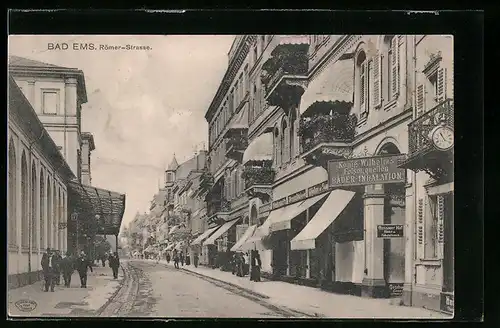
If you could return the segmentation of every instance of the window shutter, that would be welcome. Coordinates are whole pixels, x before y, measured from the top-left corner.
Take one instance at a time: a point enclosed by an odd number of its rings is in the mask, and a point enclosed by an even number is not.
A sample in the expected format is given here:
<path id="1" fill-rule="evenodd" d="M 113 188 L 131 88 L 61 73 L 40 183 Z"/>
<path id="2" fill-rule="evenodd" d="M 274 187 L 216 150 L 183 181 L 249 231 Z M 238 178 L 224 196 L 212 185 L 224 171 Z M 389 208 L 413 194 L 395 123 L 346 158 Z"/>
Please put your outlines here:
<path id="1" fill-rule="evenodd" d="M 399 93 L 399 86 L 400 82 L 399 75 L 399 38 L 396 36 L 392 38 L 391 43 L 392 52 L 391 65 L 391 79 L 392 83 L 391 88 L 393 98 L 397 97 Z"/>
<path id="2" fill-rule="evenodd" d="M 294 152 L 294 157 L 299 156 L 300 154 L 300 138 L 299 134 L 300 124 L 300 114 L 296 114 L 299 116 L 295 119 L 294 124 L 294 131 L 295 135 L 293 137 L 295 138 L 294 147 L 295 147 Z"/>
<path id="3" fill-rule="evenodd" d="M 421 198 L 418 199 L 417 218 L 417 259 L 425 258 L 424 257 L 425 245 L 424 240 L 425 242 L 424 223 L 424 200 Z"/>
<path id="4" fill-rule="evenodd" d="M 366 62 L 363 62 L 361 68 L 362 71 L 361 76 L 361 94 L 360 92 L 361 97 L 360 102 L 361 108 L 361 112 L 363 113 L 367 111 L 368 107 L 368 94 L 369 90 L 368 69 L 368 61 L 364 61 Z"/>
<path id="5" fill-rule="evenodd" d="M 437 72 L 437 92 L 436 97 L 437 103 L 440 103 L 446 100 L 446 88 L 447 84 L 446 69 L 444 68 L 439 68 Z"/>
<path id="6" fill-rule="evenodd" d="M 444 201 L 444 197 L 442 196 L 437 196 L 437 212 L 436 210 L 437 218 L 437 254 L 439 259 L 442 259 L 444 254 Z"/>
<path id="7" fill-rule="evenodd" d="M 415 102 L 415 106 L 417 114 L 417 117 L 421 116 L 424 113 L 425 109 L 425 85 L 423 84 L 419 84 L 416 88 Z"/>
<path id="8" fill-rule="evenodd" d="M 380 53 L 379 55 L 378 53 L 373 59 L 372 76 L 371 81 L 372 79 L 372 104 L 373 108 L 378 108 L 381 104 L 382 93 L 381 92 L 381 62 L 382 62 Z"/>

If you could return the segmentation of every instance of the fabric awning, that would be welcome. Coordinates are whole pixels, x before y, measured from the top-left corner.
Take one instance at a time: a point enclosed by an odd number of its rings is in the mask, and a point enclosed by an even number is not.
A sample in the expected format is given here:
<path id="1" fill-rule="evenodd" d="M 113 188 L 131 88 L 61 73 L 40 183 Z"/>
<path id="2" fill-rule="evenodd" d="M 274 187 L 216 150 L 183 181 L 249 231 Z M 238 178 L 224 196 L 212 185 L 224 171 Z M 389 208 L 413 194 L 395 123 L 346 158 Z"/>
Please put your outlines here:
<path id="1" fill-rule="evenodd" d="M 230 134 L 230 131 L 248 129 L 248 106 L 246 105 L 236 114 L 228 125 L 228 129 L 225 133 L 225 138 L 229 132 Z"/>
<path id="2" fill-rule="evenodd" d="M 248 227 L 244 234 L 242 236 L 230 250 L 234 252 L 239 251 L 240 251 L 241 246 L 253 235 L 257 227 L 257 225 L 253 225 L 249 227 Z"/>
<path id="3" fill-rule="evenodd" d="M 243 158 L 242 164 L 245 164 L 249 162 L 254 161 L 258 162 L 261 161 L 272 160 L 273 154 L 273 136 L 272 132 L 268 132 L 262 134 L 251 141 L 251 142 L 247 148 L 244 153 Z"/>
<path id="4" fill-rule="evenodd" d="M 302 96 L 300 104 L 300 113 L 303 115 L 312 108 L 315 104 L 323 102 L 336 102 L 352 104 L 354 96 L 354 63 L 353 59 L 347 59 L 343 60 L 339 60 L 333 64 L 332 69 L 325 69 L 315 78 L 310 82 L 306 90 Z"/>
<path id="5" fill-rule="evenodd" d="M 274 232 L 282 230 L 287 230 L 291 228 L 291 221 L 296 217 L 321 200 L 325 198 L 329 194 L 321 194 L 297 203 L 284 207 L 284 212 L 277 216 L 273 217 L 273 221 L 271 222 L 270 229 L 271 232 Z"/>
<path id="6" fill-rule="evenodd" d="M 239 219 L 237 219 L 230 221 L 226 222 L 203 243 L 203 245 L 215 245 L 215 241 L 219 238 L 233 226 L 237 223 Z"/>
<path id="7" fill-rule="evenodd" d="M 204 232 L 194 240 L 191 243 L 191 245 L 199 245 L 207 238 L 217 229 L 221 226 L 220 225 L 218 226 L 217 226 L 210 228 Z"/>
<path id="8" fill-rule="evenodd" d="M 180 241 L 182 242 L 178 242 L 175 246 L 176 251 L 177 250 L 181 250 L 182 246 L 183 248 L 184 242 Z"/>
<path id="9" fill-rule="evenodd" d="M 315 248 L 315 241 L 322 232 L 331 225 L 334 221 L 342 212 L 353 198 L 356 192 L 338 189 L 331 192 L 325 202 L 306 226 L 291 242 L 291 250 L 306 250 Z"/>
<path id="10" fill-rule="evenodd" d="M 91 186 L 85 185 L 77 181 L 70 181 L 68 184 L 69 189 L 68 198 L 74 211 L 78 213 L 78 219 L 83 220 L 93 219 L 99 216 L 99 220 L 97 223 L 97 234 L 115 235 L 119 233 L 121 223 L 125 209 L 125 195 L 115 192 Z"/>
<path id="11" fill-rule="evenodd" d="M 254 234 L 249 238 L 243 244 L 240 248 L 245 251 L 255 249 L 264 250 L 268 248 L 264 245 L 263 240 L 264 239 L 270 234 L 270 227 L 271 221 L 268 217 L 264 223 L 260 226 L 256 228 Z"/>

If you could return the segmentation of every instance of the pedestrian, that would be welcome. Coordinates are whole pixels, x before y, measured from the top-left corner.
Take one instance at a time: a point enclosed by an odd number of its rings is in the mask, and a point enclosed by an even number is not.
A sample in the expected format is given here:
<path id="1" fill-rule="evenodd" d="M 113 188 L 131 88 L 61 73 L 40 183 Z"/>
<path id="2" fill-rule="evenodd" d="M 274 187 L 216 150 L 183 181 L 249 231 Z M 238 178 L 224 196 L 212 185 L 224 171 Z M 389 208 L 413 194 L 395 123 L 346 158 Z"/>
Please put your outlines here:
<path id="1" fill-rule="evenodd" d="M 166 259 L 167 263 L 169 263 L 171 259 L 170 253 L 168 252 L 167 251 Z"/>
<path id="2" fill-rule="evenodd" d="M 61 260 L 60 268 L 63 275 L 64 282 L 64 286 L 68 288 L 70 287 L 71 282 L 71 278 L 74 271 L 74 260 L 70 253 L 71 252 L 67 252 L 65 257 Z"/>
<path id="3" fill-rule="evenodd" d="M 195 252 L 194 255 L 194 265 L 196 269 L 198 267 L 199 257 L 197 252 Z"/>
<path id="4" fill-rule="evenodd" d="M 250 280 L 257 282 L 261 281 L 260 280 L 260 271 L 261 263 L 260 256 L 257 250 L 252 250 L 251 253 L 251 260 L 250 258 L 251 263 L 251 267 Z"/>
<path id="5" fill-rule="evenodd" d="M 243 276 L 247 275 L 249 274 L 249 270 L 250 264 L 249 259 L 248 252 L 244 252 L 246 253 L 243 253 Z"/>
<path id="6" fill-rule="evenodd" d="M 231 271 L 233 275 L 235 275 L 237 270 L 237 255 L 238 254 L 234 253 L 231 259 L 231 266 L 232 270 Z"/>
<path id="7" fill-rule="evenodd" d="M 110 256 L 108 261 L 113 273 L 113 278 L 116 279 L 118 278 L 118 271 L 120 266 L 120 262 L 119 257 L 117 252 L 115 252 Z"/>
<path id="8" fill-rule="evenodd" d="M 91 272 L 93 272 L 93 268 L 84 251 L 82 251 L 76 263 L 76 268 L 79 274 L 81 284 L 81 288 L 86 288 L 87 286 L 87 274 L 89 267 Z"/>
<path id="9" fill-rule="evenodd" d="M 191 263 L 190 255 L 187 251 L 186 256 L 186 264 L 188 267 Z"/>
<path id="10" fill-rule="evenodd" d="M 62 271 L 61 267 L 62 257 L 59 250 L 56 250 L 54 256 L 54 265 L 55 263 L 54 270 L 55 285 L 60 285 L 61 275 Z"/>
<path id="11" fill-rule="evenodd" d="M 184 259 L 185 261 L 183 253 L 181 250 L 180 254 L 179 259 L 182 266 L 184 266 Z"/>
<path id="12" fill-rule="evenodd" d="M 238 254 L 237 252 L 238 261 L 237 272 L 237 276 L 242 277 L 244 276 L 244 272 L 243 267 L 245 262 L 244 261 L 243 253 L 239 252 Z"/>
<path id="13" fill-rule="evenodd" d="M 45 282 L 45 286 L 44 291 L 47 292 L 49 291 L 49 287 L 51 292 L 54 292 L 55 276 L 54 270 L 55 270 L 54 256 L 52 253 L 50 248 L 46 248 L 46 253 L 44 253 L 42 257 L 41 264 L 43 272 Z"/>
<path id="14" fill-rule="evenodd" d="M 174 251 L 173 259 L 174 263 L 174 267 L 178 269 L 179 269 L 179 254 L 178 256 L 177 252 Z"/>

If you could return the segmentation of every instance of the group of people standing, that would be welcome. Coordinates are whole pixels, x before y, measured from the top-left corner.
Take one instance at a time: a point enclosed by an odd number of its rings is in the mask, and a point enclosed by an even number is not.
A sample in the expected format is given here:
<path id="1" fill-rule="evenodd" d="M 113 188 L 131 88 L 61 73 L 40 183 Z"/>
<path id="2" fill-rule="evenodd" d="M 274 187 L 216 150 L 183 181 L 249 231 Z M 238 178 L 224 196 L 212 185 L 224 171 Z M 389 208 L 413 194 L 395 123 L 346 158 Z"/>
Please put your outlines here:
<path id="1" fill-rule="evenodd" d="M 179 268 L 179 264 L 180 262 L 182 267 L 184 264 L 189 265 L 191 264 L 191 261 L 189 253 L 184 254 L 182 251 L 178 252 L 177 250 L 173 250 L 172 258 L 168 252 L 166 256 L 167 263 L 169 263 L 171 259 L 172 260 L 173 260 L 175 268 Z M 197 262 L 195 258 L 195 266 L 197 266 Z"/>
<path id="2" fill-rule="evenodd" d="M 250 274 L 250 280 L 255 282 L 261 281 L 260 274 L 261 265 L 262 265 L 259 252 L 256 250 L 250 250 L 250 260 L 248 254 L 248 253 L 239 252 L 234 254 L 232 260 L 233 268 L 232 273 L 240 277 Z"/>
<path id="3" fill-rule="evenodd" d="M 60 285 L 61 275 L 63 276 L 65 287 L 69 288 L 71 284 L 71 278 L 75 270 L 78 272 L 80 280 L 81 288 L 87 288 L 87 281 L 88 269 L 93 273 L 92 261 L 89 260 L 84 251 L 80 252 L 79 256 L 74 256 L 69 252 L 67 252 L 65 257 L 61 256 L 59 251 L 54 251 L 49 248 L 48 247 L 42 257 L 41 264 L 44 277 L 44 291 L 48 293 L 49 289 L 53 293 L 55 285 Z M 114 280 L 118 278 L 118 270 L 120 266 L 120 261 L 116 252 L 108 257 L 109 265 L 112 268 Z M 103 266 L 105 266 L 105 261 L 103 261 Z"/>

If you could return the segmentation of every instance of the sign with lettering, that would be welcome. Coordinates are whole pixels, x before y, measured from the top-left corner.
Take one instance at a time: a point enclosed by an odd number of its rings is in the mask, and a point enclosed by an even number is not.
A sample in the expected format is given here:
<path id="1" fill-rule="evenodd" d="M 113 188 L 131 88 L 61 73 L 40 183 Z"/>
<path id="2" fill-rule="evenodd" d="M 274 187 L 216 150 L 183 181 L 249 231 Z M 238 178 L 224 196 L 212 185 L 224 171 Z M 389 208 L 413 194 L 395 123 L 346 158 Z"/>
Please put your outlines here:
<path id="1" fill-rule="evenodd" d="M 382 225 L 378 225 L 377 228 L 377 237 L 380 238 L 396 238 L 403 237 L 404 235 L 404 226 L 401 224 L 386 224 Z"/>
<path id="2" fill-rule="evenodd" d="M 390 283 L 388 284 L 390 297 L 395 297 L 402 296 L 403 292 L 403 283 Z"/>
<path id="3" fill-rule="evenodd" d="M 330 160 L 328 163 L 328 169 L 329 183 L 332 188 L 347 186 L 353 186 L 373 184 L 398 183 L 404 183 L 406 180 L 406 170 L 398 167 L 399 163 L 404 159 L 404 155 L 392 155 L 388 156 L 382 156 L 359 158 L 344 160 Z"/>

